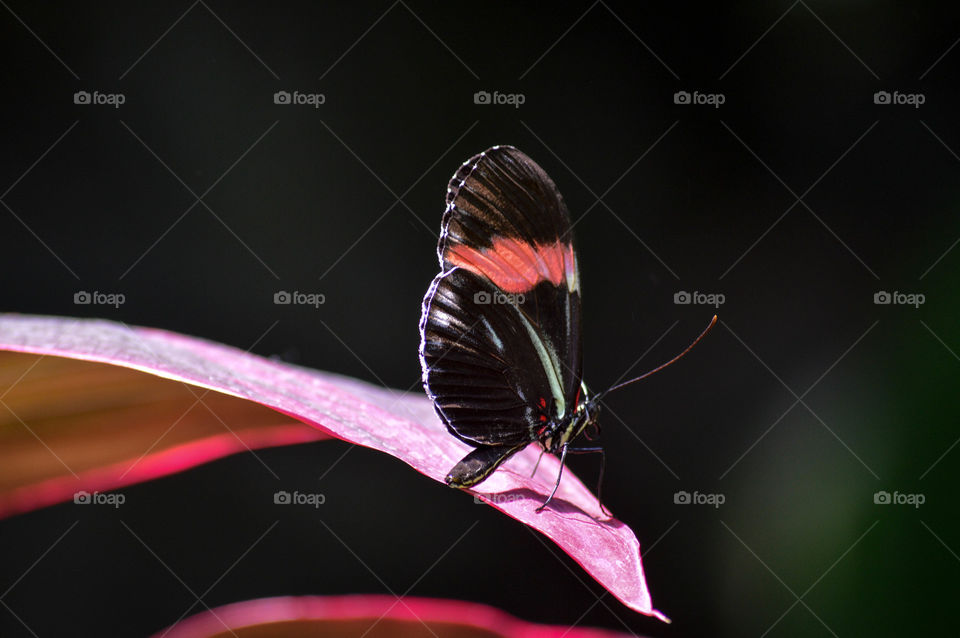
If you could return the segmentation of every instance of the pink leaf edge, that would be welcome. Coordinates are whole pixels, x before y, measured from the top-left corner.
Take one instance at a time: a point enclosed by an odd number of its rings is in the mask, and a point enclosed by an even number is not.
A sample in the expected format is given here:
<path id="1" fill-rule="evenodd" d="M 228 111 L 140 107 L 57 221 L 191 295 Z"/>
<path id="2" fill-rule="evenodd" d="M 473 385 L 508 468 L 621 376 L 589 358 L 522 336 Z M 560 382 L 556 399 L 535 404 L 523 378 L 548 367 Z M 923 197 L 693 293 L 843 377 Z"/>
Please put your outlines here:
<path id="1" fill-rule="evenodd" d="M 310 425 L 334 437 L 390 454 L 432 479 L 442 482 L 447 471 L 472 448 L 449 435 L 426 396 L 378 387 L 359 380 L 271 360 L 228 346 L 159 329 L 128 326 L 104 320 L 0 314 L 0 350 L 59 356 L 126 367 L 259 403 Z M 550 492 L 559 468 L 559 459 L 545 454 L 535 477 L 530 476 L 540 452 L 534 444 L 509 460 L 472 493 L 499 510 L 547 536 L 626 606 L 640 613 L 671 622 L 653 607 L 642 568 L 639 542 L 628 526 L 603 514 L 593 493 L 567 469 L 552 504 L 539 514 L 534 511 Z M 196 463 L 208 461 L 198 454 Z"/>
<path id="2" fill-rule="evenodd" d="M 104 492 L 170 475 L 234 454 L 252 450 L 317 441 L 332 438 L 327 433 L 294 424 L 263 428 L 258 431 L 245 431 L 242 443 L 232 432 L 208 437 L 179 445 L 169 449 L 144 455 L 131 467 L 129 459 L 79 473 L 75 476 L 68 475 L 49 479 L 13 490 L 0 496 L 0 519 L 68 501 L 80 490 L 88 492 Z"/>
<path id="3" fill-rule="evenodd" d="M 258 599 L 229 604 L 196 614 L 179 622 L 152 638 L 206 638 L 257 626 L 294 621 L 347 621 L 361 619 L 407 622 L 414 626 L 437 624 L 456 625 L 484 630 L 509 638 L 613 638 L 630 635 L 606 630 L 540 625 L 521 620 L 498 609 L 480 604 L 455 600 L 408 597 L 399 598 L 375 595 L 281 597 Z"/>

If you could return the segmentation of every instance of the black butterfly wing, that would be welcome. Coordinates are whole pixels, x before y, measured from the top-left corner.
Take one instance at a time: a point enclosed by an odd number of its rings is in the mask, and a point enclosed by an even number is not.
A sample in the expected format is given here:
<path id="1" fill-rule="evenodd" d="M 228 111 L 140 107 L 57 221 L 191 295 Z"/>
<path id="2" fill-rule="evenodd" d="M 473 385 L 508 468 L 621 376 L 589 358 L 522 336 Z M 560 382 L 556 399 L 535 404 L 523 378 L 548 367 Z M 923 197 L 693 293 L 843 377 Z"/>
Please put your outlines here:
<path id="1" fill-rule="evenodd" d="M 424 387 L 451 433 L 472 445 L 514 446 L 537 439 L 547 423 L 567 417 L 576 407 L 581 377 L 580 313 L 579 281 L 567 210 L 553 182 L 535 162 L 514 147 L 499 146 L 488 150 L 464 163 L 450 182 L 438 251 L 442 268 L 425 296 L 421 321 L 421 359 Z"/>

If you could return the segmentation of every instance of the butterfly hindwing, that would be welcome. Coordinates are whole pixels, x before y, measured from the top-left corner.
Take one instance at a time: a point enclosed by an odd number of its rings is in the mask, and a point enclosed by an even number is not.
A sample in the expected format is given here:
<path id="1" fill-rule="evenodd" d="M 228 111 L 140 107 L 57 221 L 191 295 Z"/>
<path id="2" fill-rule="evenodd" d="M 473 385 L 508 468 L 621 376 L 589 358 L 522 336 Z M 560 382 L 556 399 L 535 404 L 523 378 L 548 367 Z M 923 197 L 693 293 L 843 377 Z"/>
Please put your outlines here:
<path id="1" fill-rule="evenodd" d="M 569 217 L 558 191 L 546 173 L 524 154 L 512 147 L 494 147 L 464 163 L 451 180 L 438 251 L 442 269 L 425 296 L 421 321 L 421 358 L 424 385 L 450 432 L 472 445 L 514 446 L 537 439 L 545 424 L 557 421 L 575 409 L 581 378 L 580 303 L 576 261 L 569 234 Z"/>
<path id="2" fill-rule="evenodd" d="M 537 300 L 550 297 L 555 286 L 548 284 L 516 305 L 505 301 L 503 293 L 496 290 L 489 280 L 467 270 L 456 268 L 436 278 L 426 315 L 423 348 L 427 387 L 440 415 L 454 434 L 467 442 L 492 445 L 508 445 L 535 440 L 543 420 L 564 409 L 563 365 L 556 354 L 556 348 L 545 337 L 527 310 L 536 310 Z"/>

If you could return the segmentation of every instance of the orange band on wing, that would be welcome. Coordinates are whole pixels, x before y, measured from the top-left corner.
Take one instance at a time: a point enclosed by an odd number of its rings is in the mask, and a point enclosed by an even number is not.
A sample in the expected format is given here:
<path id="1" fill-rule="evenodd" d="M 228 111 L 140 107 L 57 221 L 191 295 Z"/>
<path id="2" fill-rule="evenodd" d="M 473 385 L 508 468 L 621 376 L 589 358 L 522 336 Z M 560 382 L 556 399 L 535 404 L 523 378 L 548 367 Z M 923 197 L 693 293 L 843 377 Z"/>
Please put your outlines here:
<path id="1" fill-rule="evenodd" d="M 507 237 L 496 237 L 491 247 L 478 250 L 460 243 L 449 248 L 445 257 L 451 264 L 484 276 L 506 293 L 522 293 L 530 290 L 541 282 L 548 281 L 559 286 L 564 280 L 571 291 L 577 289 L 575 257 L 572 246 L 560 241 L 550 244 L 533 244 L 520 240 Z"/>

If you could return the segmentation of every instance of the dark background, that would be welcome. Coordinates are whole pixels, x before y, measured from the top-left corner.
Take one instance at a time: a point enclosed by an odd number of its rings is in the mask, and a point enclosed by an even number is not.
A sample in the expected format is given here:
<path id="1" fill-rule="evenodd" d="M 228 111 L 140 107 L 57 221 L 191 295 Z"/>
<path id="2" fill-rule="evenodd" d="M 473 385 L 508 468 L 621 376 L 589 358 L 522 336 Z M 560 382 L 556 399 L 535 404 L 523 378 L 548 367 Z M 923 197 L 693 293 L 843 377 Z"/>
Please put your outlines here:
<path id="1" fill-rule="evenodd" d="M 608 458 L 604 500 L 639 537 L 654 603 L 675 621 L 669 626 L 627 610 L 556 548 L 514 521 L 426 478 L 386 455 L 332 441 L 259 453 L 279 482 L 249 453 L 126 490 L 129 502 L 118 512 L 62 505 L 0 522 L 0 635 L 146 635 L 176 621 L 200 595 L 208 606 L 283 594 L 403 593 L 486 602 L 533 621 L 600 626 L 657 636 L 824 636 L 934 634 L 955 626 L 960 540 L 956 502 L 960 328 L 956 290 L 960 233 L 957 16 L 907 3 L 745 2 L 734 6 L 468 3 L 232 4 L 210 0 L 193 4 L 9 2 L 0 10 L 4 131 L 0 150 L 2 307 L 9 312 L 104 317 L 197 335 L 289 361 L 418 392 L 417 329 L 421 297 L 437 269 L 435 246 L 447 180 L 462 160 L 498 142 L 519 146 L 551 173 L 575 217 L 583 284 L 585 379 L 595 389 L 614 383 L 638 358 L 637 374 L 675 355 L 710 320 L 714 307 L 673 304 L 678 290 L 724 294 L 720 326 L 680 365 L 610 397 L 603 421 Z M 270 499 L 277 487 L 325 493 L 323 508 L 278 509 Z M 322 308 L 273 305 L 278 289 L 324 293 Z M 77 290 L 124 293 L 121 308 L 73 305 Z M 524 94 L 523 106 L 476 105 L 472 94 L 482 90 Z M 272 103 L 279 90 L 324 94 L 320 108 Z M 73 104 L 79 90 L 124 94 L 122 107 Z M 720 508 L 673 503 L 678 490 L 725 495 Z M 874 304 L 877 291 L 925 294 L 921 307 Z M 920 508 L 873 503 L 878 490 L 926 496 Z M 724 94 L 721 107 L 673 103 L 680 90 Z M 873 103 L 880 90 L 925 96 L 922 107 Z M 583 456 L 570 463 L 589 485 L 596 479 L 597 459 Z"/>

